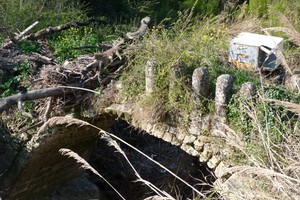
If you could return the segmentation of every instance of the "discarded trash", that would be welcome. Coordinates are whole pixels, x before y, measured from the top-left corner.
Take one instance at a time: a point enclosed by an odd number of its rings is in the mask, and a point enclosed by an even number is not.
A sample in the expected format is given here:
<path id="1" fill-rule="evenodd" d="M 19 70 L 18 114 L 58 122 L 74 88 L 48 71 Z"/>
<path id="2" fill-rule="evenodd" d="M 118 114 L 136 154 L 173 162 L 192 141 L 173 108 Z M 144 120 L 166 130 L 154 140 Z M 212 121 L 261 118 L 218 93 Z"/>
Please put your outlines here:
<path id="1" fill-rule="evenodd" d="M 283 38 L 265 35 L 253 34 L 254 33 L 241 32 L 237 37 L 232 40 L 230 44 L 229 55 L 229 60 L 232 64 L 238 68 L 253 70 L 255 70 L 262 67 L 265 70 L 271 71 L 277 68 L 281 63 L 281 59 L 279 56 L 278 51 L 283 51 Z"/>

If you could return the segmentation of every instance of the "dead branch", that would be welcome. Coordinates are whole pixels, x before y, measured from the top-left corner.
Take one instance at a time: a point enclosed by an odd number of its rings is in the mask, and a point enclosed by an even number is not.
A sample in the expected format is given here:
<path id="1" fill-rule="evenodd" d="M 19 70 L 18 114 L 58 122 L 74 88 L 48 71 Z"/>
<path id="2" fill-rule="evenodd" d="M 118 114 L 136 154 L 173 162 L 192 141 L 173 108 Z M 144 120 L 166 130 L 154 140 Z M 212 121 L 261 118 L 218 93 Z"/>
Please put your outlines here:
<path id="1" fill-rule="evenodd" d="M 94 56 L 87 59 L 81 59 L 79 57 L 76 61 L 66 62 L 60 66 L 56 65 L 52 59 L 37 53 L 27 54 L 18 54 L 13 57 L 13 59 L 0 57 L 0 65 L 3 69 L 10 70 L 25 60 L 33 61 L 39 64 L 45 64 L 42 68 L 39 74 L 42 79 L 41 85 L 73 85 L 91 89 L 108 84 L 113 79 L 117 78 L 120 74 L 119 74 L 125 61 L 122 54 L 124 50 L 127 46 L 123 38 L 119 38 L 118 40 L 114 41 L 111 47 L 101 52 L 95 53 Z M 32 90 L 27 92 L 0 99 L 0 113 L 9 109 L 12 105 L 18 104 L 21 112 L 22 110 L 22 102 L 48 97 L 61 96 L 72 91 L 68 86 L 59 86 L 57 87 Z M 84 22 L 70 22 L 59 26 L 47 28 L 25 36 L 29 29 L 22 32 L 23 36 L 16 38 L 21 40 L 26 39 L 36 39 L 52 33 L 64 30 L 73 27 L 86 26 L 93 22 L 99 22 L 104 23 L 104 21 L 91 19 Z M 150 21 L 150 17 L 146 17 L 141 20 L 141 27 L 135 32 L 126 34 L 131 39 L 138 39 L 145 34 L 146 29 Z M 51 101 L 49 101 L 44 118 L 47 118 L 51 105 Z M 37 84 L 34 88 L 40 88 Z"/>
<path id="2" fill-rule="evenodd" d="M 20 41 L 26 38 L 26 36 L 32 29 L 33 28 L 38 24 L 38 21 L 34 22 L 33 24 L 26 28 L 26 29 L 16 36 L 12 38 L 8 41 L 6 43 L 2 44 L 1 48 L 6 48 L 13 44 L 13 43 L 17 43 L 15 42 Z"/>
<path id="3" fill-rule="evenodd" d="M 27 60 L 35 63 L 46 64 L 53 64 L 53 59 L 49 58 L 38 53 L 32 53 L 28 55 L 26 54 L 21 54 L 16 56 L 12 58 L 0 57 L 0 70 L 12 71 L 14 68 L 22 63 Z"/>
<path id="4" fill-rule="evenodd" d="M 130 39 L 134 39 L 142 37 L 146 32 L 146 30 L 150 22 L 150 17 L 146 17 L 141 20 L 141 24 L 138 30 L 134 32 L 129 32 L 125 35 Z"/>
<path id="5" fill-rule="evenodd" d="M 22 101 L 18 101 L 18 108 L 21 114 L 24 116 L 31 118 L 33 118 L 33 117 L 30 113 L 26 112 L 23 108 L 23 102 Z"/>
<path id="6" fill-rule="evenodd" d="M 4 98 L 0 99 L 0 113 L 1 113 L 7 110 L 12 106 L 18 103 L 18 102 L 22 102 L 30 100 L 40 99 L 41 98 L 58 96 L 66 94 L 72 92 L 72 89 L 59 87 L 54 87 L 56 88 L 50 88 L 34 90 L 23 93 L 18 94 Z"/>
<path id="7" fill-rule="evenodd" d="M 23 31 L 15 37 L 15 40 L 19 40 L 25 37 L 32 29 L 33 28 L 38 24 L 38 21 L 35 22 L 31 25 L 28 27 Z"/>
<path id="8" fill-rule="evenodd" d="M 105 68 L 110 66 L 114 66 L 114 63 L 117 62 L 117 64 L 122 64 L 118 61 L 122 61 L 122 58 L 120 54 L 120 46 L 124 44 L 124 39 L 120 39 L 116 41 L 111 48 L 103 52 L 96 53 L 94 54 L 95 60 L 95 61 L 86 66 L 85 69 L 83 69 L 81 73 L 82 73 L 84 77 L 87 73 L 93 70 L 98 67 L 98 69 L 97 69 L 100 74 L 104 71 Z"/>
<path id="9" fill-rule="evenodd" d="M 27 39 L 32 40 L 34 40 L 38 38 L 42 37 L 46 35 L 52 34 L 56 32 L 60 32 L 60 31 L 68 29 L 72 27 L 77 27 L 86 26 L 94 22 L 103 23 L 101 24 L 106 24 L 107 22 L 103 20 L 89 19 L 89 20 L 81 22 L 69 22 L 65 24 L 53 27 L 51 26 L 41 30 L 33 34 L 30 34 L 27 38 Z"/>
<path id="10" fill-rule="evenodd" d="M 45 109 L 44 119 L 43 117 L 44 122 L 48 121 L 49 117 L 50 110 L 51 110 L 52 101 L 53 97 L 50 97 L 47 103 L 46 110 Z"/>

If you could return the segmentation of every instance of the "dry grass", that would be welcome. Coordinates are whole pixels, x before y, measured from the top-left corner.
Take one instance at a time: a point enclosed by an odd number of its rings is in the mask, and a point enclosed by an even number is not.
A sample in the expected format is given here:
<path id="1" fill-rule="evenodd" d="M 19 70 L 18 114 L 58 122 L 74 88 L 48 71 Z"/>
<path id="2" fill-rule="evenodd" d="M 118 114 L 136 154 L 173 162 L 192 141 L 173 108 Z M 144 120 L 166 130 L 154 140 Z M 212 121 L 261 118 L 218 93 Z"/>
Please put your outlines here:
<path id="1" fill-rule="evenodd" d="M 292 126 L 281 120 L 280 116 L 274 116 L 278 118 L 278 122 L 288 130 L 279 130 L 279 127 L 274 129 L 260 120 L 259 111 L 252 106 L 248 105 L 244 107 L 247 111 L 249 116 L 252 120 L 255 132 L 253 134 L 254 138 L 250 147 L 248 141 L 241 140 L 243 133 L 237 133 L 233 130 L 227 127 L 227 133 L 222 135 L 226 138 L 225 139 L 231 142 L 232 146 L 239 150 L 239 154 L 244 154 L 243 165 L 242 164 L 225 169 L 224 174 L 231 174 L 231 177 L 223 183 L 216 183 L 216 189 L 223 195 L 232 199 L 286 199 L 293 200 L 300 199 L 300 193 L 298 189 L 300 186 L 300 142 L 299 137 L 300 127 L 298 122 Z M 299 111 L 299 105 L 294 104 L 287 102 L 279 101 L 271 99 L 265 99 L 263 100 L 274 102 L 277 104 Z M 282 141 L 274 141 L 274 134 L 280 134 Z"/>
<path id="2" fill-rule="evenodd" d="M 271 31 L 282 32 L 286 34 L 289 38 L 290 42 L 291 41 L 298 46 L 300 46 L 300 35 L 296 29 L 295 30 L 294 26 L 286 16 L 279 12 L 275 14 L 279 20 L 284 26 L 285 27 L 273 27 L 267 28 L 264 30 Z"/>
<path id="3" fill-rule="evenodd" d="M 228 32 L 230 37 L 230 39 L 232 39 L 238 35 L 238 34 L 242 32 L 259 33 L 261 32 L 261 23 L 258 19 L 252 18 L 251 19 L 247 19 L 238 21 L 239 22 L 234 23 L 228 28 Z"/>
<path id="4" fill-rule="evenodd" d="M 76 162 L 80 164 L 82 169 L 84 169 L 89 170 L 102 179 L 121 197 L 121 199 L 125 199 L 110 183 L 100 174 L 84 159 L 81 157 L 76 153 L 69 149 L 65 149 L 63 148 L 59 150 L 59 154 L 60 153 L 65 156 L 69 156 L 67 157 L 75 159 Z"/>
<path id="5" fill-rule="evenodd" d="M 283 101 L 278 100 L 274 99 L 266 99 L 262 98 L 263 101 L 272 102 L 273 102 L 277 105 L 281 106 L 292 112 L 298 114 L 296 115 L 300 115 L 300 106 L 299 104 Z"/>

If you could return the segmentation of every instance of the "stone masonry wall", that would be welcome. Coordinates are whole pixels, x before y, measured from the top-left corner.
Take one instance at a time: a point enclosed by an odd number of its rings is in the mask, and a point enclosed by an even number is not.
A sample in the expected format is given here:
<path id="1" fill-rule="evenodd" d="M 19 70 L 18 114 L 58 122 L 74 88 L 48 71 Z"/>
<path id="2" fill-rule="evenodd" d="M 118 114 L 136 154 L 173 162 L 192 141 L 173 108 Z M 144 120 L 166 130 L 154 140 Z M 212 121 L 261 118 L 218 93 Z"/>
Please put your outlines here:
<path id="1" fill-rule="evenodd" d="M 1 188 L 2 191 L 6 191 L 6 195 L 1 195 L 1 197 L 5 197 L 5 199 L 42 199 L 57 187 L 82 173 L 82 171 L 74 160 L 60 155 L 58 151 L 61 148 L 69 148 L 84 158 L 88 158 L 90 152 L 93 148 L 96 140 L 99 136 L 99 131 L 89 126 L 68 125 L 66 122 L 65 124 L 55 125 L 48 128 L 39 134 L 34 135 L 30 141 L 25 145 L 29 151 L 25 154 L 14 154 L 14 161 L 8 158 L 4 158 L 5 154 L 0 154 L 0 160 L 6 159 L 7 163 L 11 162 L 9 168 L 1 175 L 0 184 L 5 183 L 5 187 L 10 183 L 9 188 Z M 111 125 L 117 116 L 106 114 L 93 119 L 98 123 L 94 125 L 106 130 Z M 21 163 L 17 160 L 22 160 L 21 164 L 17 170 L 14 166 L 18 163 Z M 18 152 L 25 151 L 21 147 Z M 16 177 L 9 176 L 16 173 Z"/>

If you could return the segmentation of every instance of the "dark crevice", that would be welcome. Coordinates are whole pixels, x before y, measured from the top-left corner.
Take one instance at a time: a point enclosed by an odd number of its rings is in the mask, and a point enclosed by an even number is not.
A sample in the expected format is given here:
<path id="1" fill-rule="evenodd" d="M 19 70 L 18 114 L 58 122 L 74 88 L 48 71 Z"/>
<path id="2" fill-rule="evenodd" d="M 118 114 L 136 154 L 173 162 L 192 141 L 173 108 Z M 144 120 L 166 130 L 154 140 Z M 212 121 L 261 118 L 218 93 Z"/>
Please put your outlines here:
<path id="1" fill-rule="evenodd" d="M 198 158 L 188 154 L 178 147 L 170 144 L 143 131 L 139 131 L 122 120 L 117 120 L 109 130 L 112 133 L 123 139 L 151 157 L 165 166 L 173 172 L 203 193 L 210 194 L 215 177 L 212 171 L 207 167 L 206 163 L 200 163 Z M 90 159 L 90 162 L 97 171 L 104 177 L 127 199 L 135 200 L 142 199 L 151 196 L 156 194 L 142 183 L 136 182 L 136 178 L 133 171 L 128 164 L 122 155 L 116 151 L 114 147 L 108 146 L 106 141 L 99 139 L 97 142 L 97 147 Z M 119 144 L 122 149 L 126 154 L 132 164 L 136 169 L 143 179 L 149 181 L 161 189 L 172 195 L 175 199 L 193 199 L 197 196 L 190 188 L 161 168 L 140 154 L 124 144 Z M 93 181 L 108 199 L 120 199 L 117 195 L 106 183 L 96 176 L 90 175 Z"/>

